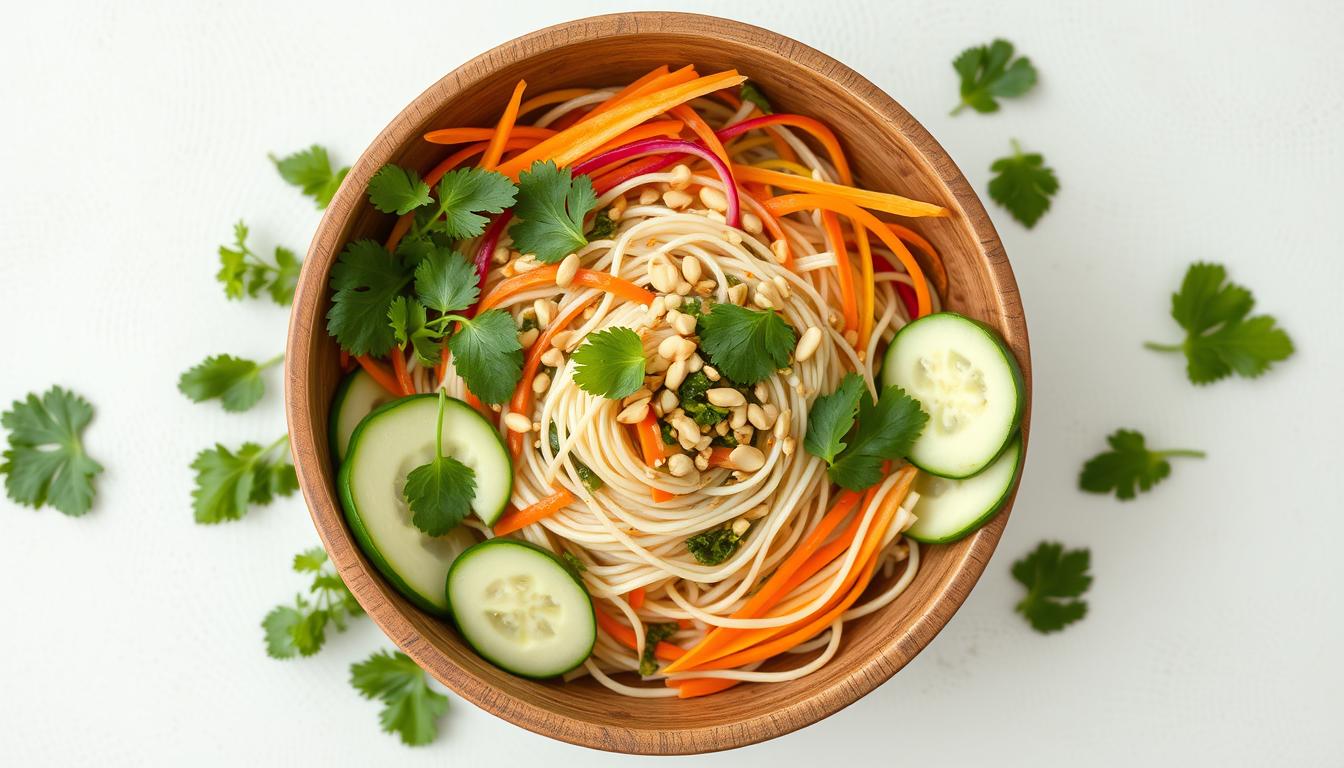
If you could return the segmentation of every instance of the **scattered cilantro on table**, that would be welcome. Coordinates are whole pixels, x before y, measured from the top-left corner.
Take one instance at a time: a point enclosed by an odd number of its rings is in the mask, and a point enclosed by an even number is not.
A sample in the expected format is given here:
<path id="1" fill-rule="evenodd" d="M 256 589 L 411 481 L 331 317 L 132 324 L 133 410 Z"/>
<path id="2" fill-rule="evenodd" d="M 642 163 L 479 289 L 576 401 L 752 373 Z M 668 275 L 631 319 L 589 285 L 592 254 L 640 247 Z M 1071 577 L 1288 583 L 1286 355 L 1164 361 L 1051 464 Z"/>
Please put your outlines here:
<path id="1" fill-rule="evenodd" d="M 1012 140 L 1013 154 L 996 160 L 990 168 L 996 175 L 989 183 L 988 190 L 990 197 L 1027 228 L 1032 228 L 1049 208 L 1053 197 L 1060 187 L 1053 169 L 1045 166 L 1043 156 L 1037 153 L 1024 153 L 1017 141 Z"/>
<path id="2" fill-rule="evenodd" d="M 182 374 L 178 383 L 178 389 L 187 397 L 197 403 L 212 399 L 219 399 L 224 410 L 234 412 L 246 411 L 258 402 L 264 394 L 264 384 L 260 376 L 263 371 L 282 362 L 284 358 L 283 353 L 261 363 L 225 354 L 211 356 Z"/>
<path id="3" fill-rule="evenodd" d="M 1088 603 L 1080 598 L 1092 584 L 1092 577 L 1087 573 L 1090 567 L 1090 550 L 1082 549 L 1065 551 L 1060 543 L 1041 542 L 1036 549 L 1012 565 L 1012 577 L 1028 590 L 1027 594 L 1015 607 L 1026 618 L 1033 628 L 1042 633 L 1057 631 L 1085 617 Z"/>
<path id="4" fill-rule="evenodd" d="M 318 210 L 326 208 L 350 169 L 347 165 L 334 172 L 326 148 L 315 144 L 306 149 L 295 152 L 282 158 L 278 158 L 274 155 L 268 155 L 279 173 L 285 181 L 301 189 L 303 194 L 314 199 Z"/>
<path id="5" fill-rule="evenodd" d="M 313 580 L 309 589 L 311 601 L 302 594 L 296 595 L 294 606 L 280 605 L 266 615 L 261 624 L 265 632 L 265 641 L 268 655 L 277 659 L 287 659 L 298 655 L 306 657 L 315 654 L 325 643 L 328 623 L 343 632 L 348 618 L 361 615 L 363 611 L 347 587 L 334 570 L 328 567 L 326 552 L 320 546 L 300 553 L 293 558 L 292 568 L 296 574 L 313 574 Z"/>
<path id="6" fill-rule="evenodd" d="M 3 455 L 0 471 L 5 477 L 6 494 L 14 501 L 38 509 L 49 504 L 68 516 L 82 516 L 91 508 L 95 491 L 92 478 L 103 471 L 102 466 L 85 452 L 81 435 L 93 417 L 93 408 L 83 397 L 54 385 L 40 396 L 30 393 L 22 400 L 15 401 L 0 417 L 0 423 L 8 432 L 8 446 Z"/>
<path id="7" fill-rule="evenodd" d="M 351 665 L 351 684 L 364 698 L 380 700 L 385 705 L 380 713 L 380 722 L 385 732 L 398 734 L 404 744 L 412 746 L 424 745 L 434 741 L 438 732 L 437 720 L 448 710 L 448 697 L 430 689 L 426 673 L 404 653 L 380 651 L 374 653 L 365 660 Z"/>
<path id="8" fill-rule="evenodd" d="M 1195 263 L 1188 268 L 1180 290 L 1172 295 L 1171 315 L 1186 332 L 1186 339 L 1180 344 L 1145 343 L 1146 348 L 1166 352 L 1183 352 L 1187 359 L 1187 375 L 1192 384 L 1207 384 L 1235 374 L 1249 378 L 1259 377 L 1275 363 L 1287 359 L 1294 351 L 1292 340 L 1270 315 L 1248 316 L 1254 306 L 1254 297 L 1247 288 L 1227 281 L 1225 267 L 1217 264 Z"/>
<path id="9" fill-rule="evenodd" d="M 701 347 L 708 355 L 715 368 L 739 384 L 752 385 L 764 379 L 777 370 L 786 366 L 798 340 L 794 329 L 773 310 L 752 310 L 729 303 L 719 303 L 700 318 Z"/>
<path id="10" fill-rule="evenodd" d="M 588 393 L 609 399 L 619 400 L 632 394 L 643 386 L 646 364 L 643 342 L 634 330 L 624 327 L 614 327 L 588 335 L 582 345 L 574 351 L 572 358 L 575 366 L 573 377 L 575 384 Z"/>
<path id="11" fill-rule="evenodd" d="M 960 78 L 960 102 L 950 113 L 955 116 L 968 106 L 980 113 L 991 113 L 1000 109 L 999 98 L 1023 96 L 1037 83 L 1037 71 L 1026 56 L 1013 58 L 1014 46 L 1006 40 L 996 39 L 991 44 L 971 47 L 962 52 L 952 63 Z"/>
<path id="12" fill-rule="evenodd" d="M 288 445 L 288 434 L 265 447 L 248 441 L 235 452 L 220 444 L 200 452 L 190 467 L 196 471 L 195 486 L 192 494 L 196 523 L 211 524 L 241 519 L 251 506 L 268 504 L 277 496 L 289 496 L 298 488 L 295 470 L 282 448 Z"/>
<path id="13" fill-rule="evenodd" d="M 272 263 L 263 259 L 246 244 L 250 229 L 240 219 L 234 226 L 234 242 L 232 247 L 221 245 L 218 250 L 221 266 L 215 277 L 224 286 L 226 297 L 230 299 L 241 299 L 245 296 L 256 298 L 265 290 L 275 304 L 284 306 L 291 303 L 301 267 L 301 260 L 290 250 L 280 246 L 275 247 Z"/>
<path id="14" fill-rule="evenodd" d="M 513 212 L 517 220 L 508 230 L 515 248 L 525 254 L 533 254 L 539 262 L 552 263 L 559 261 L 590 242 L 584 233 L 584 218 L 598 203 L 591 179 L 585 175 L 574 177 L 569 167 L 559 169 L 553 161 L 538 161 L 519 175 L 517 203 Z"/>
<path id="15" fill-rule="evenodd" d="M 804 449 L 828 462 L 831 481 L 850 490 L 864 490 L 881 480 L 883 461 L 905 457 L 929 420 L 917 401 L 911 398 L 900 387 L 890 386 L 883 388 L 876 403 L 858 374 L 848 373 L 833 393 L 816 399 L 809 414 L 808 429 L 804 439 Z"/>
<path id="16" fill-rule="evenodd" d="M 1146 447 L 1144 435 L 1136 431 L 1119 429 L 1107 438 L 1111 450 L 1101 453 L 1086 462 L 1079 476 L 1079 487 L 1085 491 L 1104 494 L 1114 492 L 1118 499 L 1125 500 L 1136 498 L 1136 490 L 1147 491 L 1170 474 L 1171 468 L 1167 459 L 1173 457 L 1205 458 L 1205 452 L 1188 449 L 1152 451 Z"/>

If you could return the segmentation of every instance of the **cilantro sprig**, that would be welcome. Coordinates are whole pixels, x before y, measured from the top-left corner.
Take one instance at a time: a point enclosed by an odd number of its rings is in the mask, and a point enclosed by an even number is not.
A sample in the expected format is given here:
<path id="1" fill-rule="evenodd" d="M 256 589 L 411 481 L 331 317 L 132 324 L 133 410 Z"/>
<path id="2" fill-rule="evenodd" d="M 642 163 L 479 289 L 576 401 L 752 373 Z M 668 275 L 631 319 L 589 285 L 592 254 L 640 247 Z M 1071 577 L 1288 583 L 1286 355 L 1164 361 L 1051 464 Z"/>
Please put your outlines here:
<path id="1" fill-rule="evenodd" d="M 297 480 L 294 467 L 281 449 L 288 445 L 289 435 L 285 435 L 266 447 L 250 442 L 246 443 L 235 452 L 220 444 L 201 451 L 191 465 L 196 473 L 192 495 L 196 523 L 212 524 L 241 519 L 251 506 L 269 504 L 276 496 L 290 496 L 297 488 Z"/>
<path id="2" fill-rule="evenodd" d="M 777 370 L 786 366 L 797 341 L 795 330 L 773 310 L 752 310 L 729 303 L 717 303 L 699 321 L 702 347 L 718 370 L 739 384 L 752 385 L 764 379 Z"/>
<path id="3" fill-rule="evenodd" d="M 411 746 L 425 745 L 433 741 L 438 733 L 437 721 L 448 709 L 448 698 L 429 687 L 427 675 L 417 664 L 402 652 L 378 651 L 365 660 L 351 665 L 351 684 L 364 698 L 380 700 L 384 705 L 379 717 L 384 732 L 398 734 L 404 744 Z"/>
<path id="4" fill-rule="evenodd" d="M 1154 451 L 1147 448 L 1144 436 L 1135 430 L 1119 429 L 1106 438 L 1111 449 L 1095 456 L 1085 463 L 1079 477 L 1079 486 L 1084 491 L 1103 494 L 1114 492 L 1118 499 L 1127 500 L 1135 498 L 1137 489 L 1145 492 L 1170 475 L 1171 467 L 1167 459 L 1175 457 L 1204 458 L 1206 454 L 1200 450 L 1178 449 Z"/>
<path id="5" fill-rule="evenodd" d="M 911 398 L 899 387 L 889 386 L 882 390 L 876 403 L 861 379 L 856 373 L 848 373 L 833 393 L 817 398 L 810 411 L 808 429 L 804 439 L 805 450 L 829 463 L 830 480 L 843 487 L 856 491 L 866 489 L 882 479 L 881 465 L 884 461 L 905 457 L 929 420 L 917 401 Z"/>
<path id="6" fill-rule="evenodd" d="M 1017 140 L 1011 140 L 1013 154 L 996 160 L 990 168 L 997 175 L 989 182 L 988 190 L 990 197 L 1009 212 L 1013 217 L 1029 229 L 1033 227 L 1050 207 L 1052 198 L 1059 190 L 1059 183 L 1053 169 L 1045 165 L 1044 157 L 1038 153 L 1025 153 Z"/>
<path id="7" fill-rule="evenodd" d="M 1079 598 L 1090 588 L 1093 579 L 1088 573 L 1090 566 L 1090 551 L 1086 549 L 1064 550 L 1062 543 L 1042 542 L 1033 551 L 1014 563 L 1011 570 L 1013 578 L 1028 590 L 1027 594 L 1016 606 L 1016 610 L 1026 618 L 1033 628 L 1042 633 L 1056 632 L 1083 618 L 1087 612 L 1087 602 Z"/>
<path id="8" fill-rule="evenodd" d="M 244 221 L 240 220 L 234 224 L 234 241 L 232 247 L 221 245 L 218 250 L 221 266 L 215 277 L 224 286 L 226 297 L 231 300 L 240 299 L 246 296 L 256 299 L 264 290 L 277 305 L 289 305 L 292 301 L 302 263 L 292 250 L 276 245 L 272 261 L 265 260 L 247 245 L 249 230 Z"/>
<path id="9" fill-rule="evenodd" d="M 302 193 L 314 199 L 317 209 L 325 209 L 349 171 L 348 166 L 333 170 L 327 151 L 324 147 L 315 144 L 306 149 L 295 152 L 282 158 L 277 158 L 274 154 L 268 155 L 279 173 L 286 182 L 301 189 Z"/>
<path id="10" fill-rule="evenodd" d="M 294 605 L 279 605 L 266 615 L 261 624 L 264 631 L 267 654 L 275 659 L 288 659 L 297 655 L 306 657 L 316 654 L 325 643 L 327 625 L 334 626 L 337 631 L 344 631 L 348 618 L 362 615 L 363 610 L 334 569 L 329 568 L 326 552 L 319 546 L 294 555 L 292 570 L 300 575 L 312 574 L 313 579 L 308 591 L 311 601 L 301 593 L 296 595 Z"/>
<path id="11" fill-rule="evenodd" d="M 85 452 L 82 439 L 83 432 L 93 417 L 93 408 L 83 397 L 54 385 L 40 396 L 30 393 L 22 400 L 16 401 L 0 417 L 0 423 L 8 432 L 8 448 L 4 451 L 0 471 L 5 477 L 6 495 L 15 502 L 38 509 L 49 504 L 68 516 L 82 516 L 91 508 L 95 491 L 92 478 L 103 471 L 102 466 Z"/>
<path id="12" fill-rule="evenodd" d="M 442 438 L 443 418 L 447 395 L 441 388 L 439 394 L 436 426 L 435 456 L 430 462 L 412 469 L 407 476 L 403 492 L 412 513 L 412 523 L 428 536 L 441 536 L 459 525 L 470 512 L 476 489 L 475 471 L 457 459 L 444 454 Z"/>
<path id="13" fill-rule="evenodd" d="M 1013 58 L 1014 46 L 1006 40 L 996 39 L 991 44 L 971 47 L 962 52 L 953 62 L 953 67 L 960 77 L 960 102 L 950 113 L 955 116 L 968 106 L 980 113 L 991 113 L 1000 109 L 999 98 L 1023 96 L 1037 83 L 1037 71 L 1026 56 Z"/>
<path id="14" fill-rule="evenodd" d="M 261 377 L 262 372 L 284 361 L 284 354 L 260 362 L 224 354 L 211 356 L 184 372 L 179 378 L 178 387 L 180 392 L 194 402 L 198 403 L 213 399 L 219 399 L 224 410 L 232 412 L 246 411 L 258 402 L 264 394 L 264 383 Z"/>
<path id="15" fill-rule="evenodd" d="M 549 263 L 558 262 L 589 242 L 584 232 L 584 217 L 597 206 L 597 197 L 590 178 L 584 174 L 574 178 L 569 168 L 558 168 L 553 161 L 538 161 L 519 175 L 517 203 L 513 211 L 517 221 L 508 229 L 515 248 L 524 253 L 535 255 L 538 261 Z"/>
<path id="16" fill-rule="evenodd" d="M 589 335 L 582 346 L 575 350 L 572 358 L 575 364 L 574 381 L 583 390 L 597 396 L 617 400 L 627 397 L 642 387 L 646 368 L 646 360 L 642 341 L 637 333 L 630 328 L 614 327 Z"/>
<path id="17" fill-rule="evenodd" d="M 1188 268 L 1180 290 L 1172 295 L 1171 315 L 1186 332 L 1186 339 L 1180 344 L 1145 343 L 1145 347 L 1156 351 L 1185 353 L 1187 361 L 1187 375 L 1190 381 L 1198 385 L 1210 383 L 1234 374 L 1253 379 L 1263 374 L 1275 363 L 1286 359 L 1294 353 L 1294 343 L 1285 331 L 1277 327 L 1275 318 L 1267 315 L 1248 317 L 1255 304 L 1253 294 L 1242 286 L 1227 281 L 1226 267 L 1218 264 L 1194 263 Z"/>

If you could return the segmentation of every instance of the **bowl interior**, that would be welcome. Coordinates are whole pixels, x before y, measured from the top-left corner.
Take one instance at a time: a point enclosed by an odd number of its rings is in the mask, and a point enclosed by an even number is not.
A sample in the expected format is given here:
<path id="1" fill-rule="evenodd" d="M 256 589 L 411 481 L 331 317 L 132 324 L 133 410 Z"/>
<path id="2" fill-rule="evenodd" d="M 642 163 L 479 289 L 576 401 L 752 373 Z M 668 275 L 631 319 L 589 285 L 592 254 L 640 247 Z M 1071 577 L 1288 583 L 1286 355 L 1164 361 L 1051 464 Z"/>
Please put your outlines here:
<path id="1" fill-rule="evenodd" d="M 906 221 L 932 242 L 944 259 L 952 287 L 944 305 L 997 327 L 1017 353 L 1030 389 L 1030 367 L 1025 326 L 1015 284 L 1000 244 L 983 208 L 951 160 L 914 119 L 870 83 L 837 62 L 797 42 L 754 27 L 709 17 L 652 13 L 584 19 L 514 40 L 464 65 L 430 88 L 391 123 L 360 159 L 325 215 L 305 263 L 291 327 L 287 396 L 291 433 L 303 490 L 326 547 L 358 599 L 394 641 L 445 684 L 491 712 L 545 735 L 598 748 L 631 752 L 682 753 L 735 747 L 776 736 L 820 719 L 859 698 L 894 673 L 927 644 L 966 597 L 997 542 L 1007 518 L 1006 510 L 978 533 L 956 544 L 926 547 L 919 575 L 903 596 L 879 612 L 847 625 L 839 654 L 815 674 L 790 683 L 746 685 L 694 701 L 625 698 L 587 679 L 568 684 L 530 682 L 499 671 L 466 648 L 447 623 L 426 615 L 402 598 L 376 571 L 354 544 L 339 507 L 327 444 L 327 409 L 339 377 L 337 347 L 326 334 L 327 284 L 332 261 L 348 239 L 385 236 L 393 220 L 368 206 L 362 193 L 371 174 L 388 161 L 425 171 L 444 151 L 418 139 L 428 129 L 458 125 L 492 125 L 517 80 L 526 78 L 530 95 L 561 87 L 623 84 L 661 64 L 695 64 L 703 74 L 735 67 L 758 83 L 777 109 L 822 117 L 837 132 L 858 177 L 867 186 L 941 204 L 954 211 L 948 219 Z"/>

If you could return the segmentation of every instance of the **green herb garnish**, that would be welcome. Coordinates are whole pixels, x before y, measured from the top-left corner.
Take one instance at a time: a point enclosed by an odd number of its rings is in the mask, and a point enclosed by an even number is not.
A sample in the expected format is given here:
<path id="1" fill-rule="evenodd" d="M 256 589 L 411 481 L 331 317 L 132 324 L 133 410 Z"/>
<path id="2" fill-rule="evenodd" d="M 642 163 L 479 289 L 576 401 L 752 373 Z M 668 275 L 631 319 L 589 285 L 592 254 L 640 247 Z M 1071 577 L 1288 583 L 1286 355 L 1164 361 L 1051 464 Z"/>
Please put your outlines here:
<path id="1" fill-rule="evenodd" d="M 991 171 L 997 174 L 988 185 L 989 196 L 1027 228 L 1032 228 L 1050 207 L 1051 199 L 1059 189 L 1059 183 L 1052 169 L 1044 165 L 1043 155 L 1035 153 L 1024 153 L 1017 141 L 1012 140 L 1013 154 L 996 160 L 991 167 Z"/>
<path id="2" fill-rule="evenodd" d="M 842 487 L 856 491 L 865 489 L 877 483 L 882 477 L 881 466 L 884 461 L 906 456 L 928 420 L 919 403 L 898 387 L 890 386 L 882 390 L 876 404 L 858 374 L 848 373 L 834 392 L 815 401 L 809 414 L 808 430 L 804 440 L 805 450 L 828 462 L 831 480 Z"/>
<path id="3" fill-rule="evenodd" d="M 574 469 L 580 480 L 588 490 L 596 490 L 604 486 L 603 480 L 587 465 L 581 461 L 571 456 L 569 460 L 573 463 Z M 548 442 L 553 453 L 558 454 L 560 450 L 560 442 L 556 425 L 553 420 L 550 425 Z"/>
<path id="4" fill-rule="evenodd" d="M 447 397 L 443 389 L 439 389 L 435 439 L 435 455 L 429 463 L 412 469 L 407 476 L 403 492 L 412 513 L 412 523 L 428 536 L 441 536 L 459 525 L 470 512 L 476 489 L 475 471 L 455 458 L 444 454 L 442 441 L 443 415 Z"/>
<path id="5" fill-rule="evenodd" d="M 655 653 L 657 644 L 673 637 L 679 629 L 679 625 L 676 621 L 646 624 L 645 643 L 639 666 L 639 671 L 642 676 L 646 677 L 654 675 L 658 669 Z"/>
<path id="6" fill-rule="evenodd" d="M 298 487 L 294 468 L 281 448 L 288 445 L 288 434 L 265 447 L 249 442 L 234 452 L 217 443 L 214 448 L 201 451 L 190 466 L 196 471 L 195 486 L 192 495 L 196 523 L 211 524 L 241 519 L 251 505 L 267 505 L 276 497 L 291 495 Z"/>
<path id="7" fill-rule="evenodd" d="M 0 471 L 5 477 L 6 494 L 15 502 L 38 509 L 49 504 L 68 516 L 83 516 L 91 507 L 94 495 L 93 478 L 104 469 L 85 453 L 81 435 L 93 417 L 93 408 L 83 397 L 54 385 L 39 397 L 29 393 L 24 400 L 15 401 L 0 417 L 0 424 L 9 431 L 8 448 L 4 451 Z"/>
<path id="8" fill-rule="evenodd" d="M 350 169 L 348 166 L 333 172 L 326 148 L 315 144 L 307 149 L 279 158 L 272 154 L 268 156 L 275 165 L 279 173 L 285 181 L 301 189 L 304 194 L 313 198 L 318 209 L 325 209 L 328 205 Z"/>
<path id="9" fill-rule="evenodd" d="M 347 618 L 360 615 L 364 612 L 347 587 L 334 570 L 328 567 L 326 552 L 320 546 L 300 553 L 293 558 L 292 568 L 296 574 L 314 574 L 309 593 L 312 597 L 311 602 L 301 594 L 296 595 L 294 606 L 280 605 L 267 614 L 262 623 L 268 655 L 277 659 L 291 658 L 296 655 L 311 656 L 321 649 L 326 639 L 325 630 L 329 623 L 339 631 L 344 631 Z"/>
<path id="10" fill-rule="evenodd" d="M 182 374 L 178 383 L 178 389 L 187 397 L 197 403 L 212 399 L 219 399 L 225 411 L 236 412 L 248 410 L 260 400 L 264 393 L 264 384 L 260 376 L 263 371 L 282 362 L 284 358 L 283 353 L 260 363 L 226 354 L 211 356 Z"/>
<path id="11" fill-rule="evenodd" d="M 552 263 L 560 261 L 589 242 L 584 233 L 584 218 L 598 203 L 590 177 L 584 175 L 574 178 L 569 168 L 558 168 L 553 161 L 538 161 L 519 175 L 517 203 L 514 212 L 517 222 L 508 229 L 515 248 L 526 254 L 533 254 L 539 262 Z"/>
<path id="12" fill-rule="evenodd" d="M 1104 494 L 1114 492 L 1118 499 L 1125 500 L 1136 498 L 1136 490 L 1147 491 L 1170 474 L 1171 468 L 1167 459 L 1173 457 L 1205 458 L 1205 452 L 1187 449 L 1155 451 L 1147 449 L 1144 436 L 1137 431 L 1121 429 L 1107 437 L 1111 450 L 1099 454 L 1086 462 L 1079 477 L 1080 488 L 1085 491 Z"/>
<path id="13" fill-rule="evenodd" d="M 698 563 L 705 565 L 718 565 L 730 557 L 737 549 L 740 544 L 742 537 L 732 531 L 730 526 L 701 532 L 686 539 L 686 546 Z"/>
<path id="14" fill-rule="evenodd" d="M 291 304 L 302 262 L 291 250 L 278 246 L 274 249 L 273 263 L 263 259 L 246 244 L 250 229 L 240 220 L 234 226 L 234 240 L 233 247 L 221 245 L 218 250 L 221 266 L 215 277 L 225 288 L 226 298 L 239 300 L 245 296 L 256 298 L 264 289 L 277 305 Z"/>
<path id="15" fill-rule="evenodd" d="M 586 237 L 587 241 L 590 242 L 607 239 L 611 238 L 617 228 L 616 222 L 612 219 L 607 211 L 604 210 L 597 213 L 589 230 Z"/>
<path id="16" fill-rule="evenodd" d="M 757 106 L 763 114 L 773 114 L 773 110 L 771 105 L 757 85 L 753 81 L 747 80 L 742 83 L 739 88 L 739 97 L 744 101 L 749 102 Z"/>
<path id="17" fill-rule="evenodd" d="M 999 110 L 998 98 L 1021 96 L 1030 90 L 1037 82 L 1037 72 L 1027 57 L 1013 59 L 1014 47 L 1008 41 L 997 39 L 987 46 L 976 46 L 965 50 L 954 60 L 953 66 L 960 77 L 960 91 L 961 101 L 951 114 L 955 115 L 968 106 L 980 113 L 991 113 Z"/>
<path id="18" fill-rule="evenodd" d="M 1172 296 L 1171 315 L 1186 332 L 1186 339 L 1180 344 L 1145 343 L 1146 348 L 1166 352 L 1183 352 L 1187 359 L 1187 376 L 1194 384 L 1206 384 L 1235 374 L 1249 378 L 1257 377 L 1269 369 L 1273 363 L 1285 360 L 1295 351 L 1292 341 L 1285 331 L 1277 327 L 1275 318 L 1267 315 L 1247 317 L 1254 306 L 1254 298 L 1249 290 L 1235 283 L 1226 282 L 1226 268 L 1219 264 L 1194 263 L 1187 271 L 1180 290 Z"/>
<path id="19" fill-rule="evenodd" d="M 646 368 L 646 360 L 642 341 L 637 333 L 630 328 L 614 327 L 588 335 L 584 342 L 571 356 L 575 366 L 573 377 L 575 383 L 586 392 L 605 398 L 618 400 L 628 396 L 642 387 Z"/>
<path id="20" fill-rule="evenodd" d="M 775 371 L 786 366 L 797 341 L 794 329 L 773 310 L 753 310 L 726 303 L 715 304 L 700 320 L 701 345 L 718 371 L 740 384 L 751 385 L 764 379 Z"/>
<path id="21" fill-rule="evenodd" d="M 430 688 L 427 675 L 416 663 L 402 652 L 378 651 L 364 661 L 350 665 L 351 684 L 364 698 L 381 700 L 384 706 L 380 713 L 380 722 L 385 732 L 398 734 L 405 745 L 415 746 L 428 744 L 437 737 L 437 721 L 448 709 L 448 698 Z"/>
<path id="22" fill-rule="evenodd" d="M 1055 632 L 1083 618 L 1087 611 L 1087 602 L 1078 598 L 1091 586 L 1092 578 L 1087 572 L 1090 566 L 1090 552 L 1086 549 L 1064 551 L 1060 543 L 1041 542 L 1035 550 L 1012 565 L 1012 577 L 1027 589 L 1029 593 L 1016 605 L 1016 610 L 1025 616 L 1033 628 L 1042 633 Z"/>

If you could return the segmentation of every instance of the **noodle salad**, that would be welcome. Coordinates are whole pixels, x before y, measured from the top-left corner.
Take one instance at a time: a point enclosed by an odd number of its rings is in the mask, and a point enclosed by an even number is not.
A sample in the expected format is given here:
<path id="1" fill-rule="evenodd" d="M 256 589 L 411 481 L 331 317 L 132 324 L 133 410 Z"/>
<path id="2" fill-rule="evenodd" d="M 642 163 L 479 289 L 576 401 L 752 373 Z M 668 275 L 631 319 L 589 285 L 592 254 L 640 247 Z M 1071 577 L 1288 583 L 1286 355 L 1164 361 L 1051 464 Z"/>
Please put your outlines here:
<path id="1" fill-rule="evenodd" d="M 615 692 L 637 697 L 700 697 L 739 685 L 794 680 L 823 667 L 841 648 L 848 623 L 896 600 L 919 573 L 920 545 L 959 540 L 991 518 L 1010 495 L 1020 469 L 1023 386 L 1017 362 L 994 330 L 941 308 L 949 280 L 935 248 L 913 229 L 878 216 L 914 219 L 949 215 L 939 206 L 857 186 L 839 141 L 825 124 L 807 116 L 773 112 L 761 92 L 734 70 L 709 75 L 663 66 L 621 88 L 564 88 L 528 97 L 519 81 L 495 126 L 430 130 L 423 140 L 445 147 L 443 160 L 427 170 L 385 165 L 368 182 L 369 203 L 396 218 L 386 239 L 350 241 L 332 269 L 329 325 L 348 373 L 332 402 L 329 432 L 344 512 L 362 549 L 391 583 L 422 610 L 449 619 L 476 653 L 509 672 L 537 679 L 591 677 Z"/>

